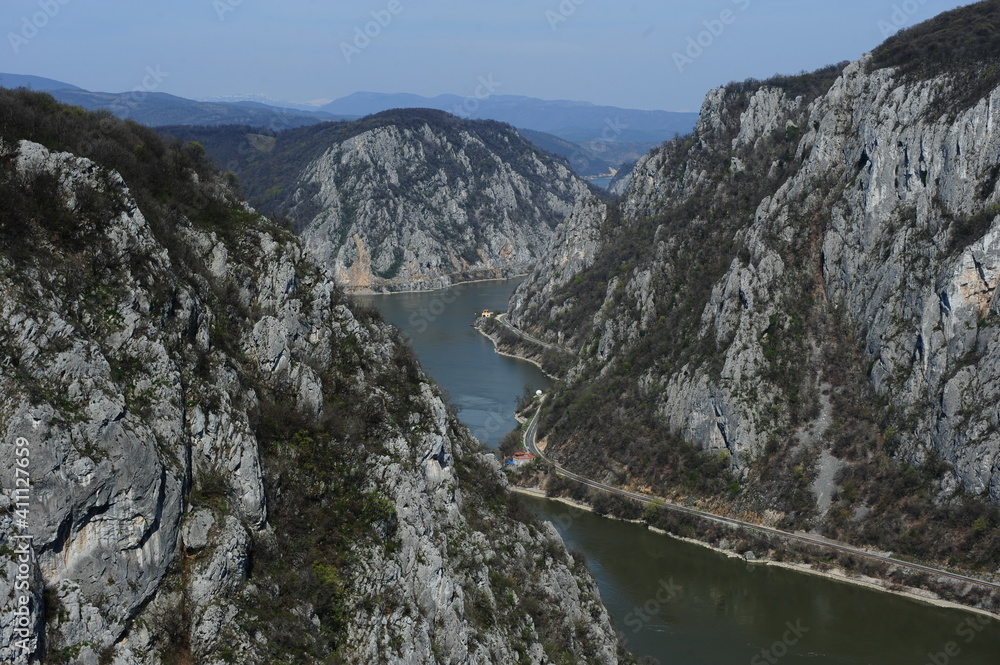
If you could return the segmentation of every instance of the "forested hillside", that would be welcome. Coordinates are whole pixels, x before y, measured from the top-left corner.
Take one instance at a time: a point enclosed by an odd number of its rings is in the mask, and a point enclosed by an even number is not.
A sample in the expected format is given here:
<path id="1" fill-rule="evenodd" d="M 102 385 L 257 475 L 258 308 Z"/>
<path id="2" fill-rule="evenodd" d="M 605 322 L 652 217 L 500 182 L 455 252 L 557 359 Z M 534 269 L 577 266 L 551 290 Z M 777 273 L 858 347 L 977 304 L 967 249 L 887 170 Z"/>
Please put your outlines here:
<path id="1" fill-rule="evenodd" d="M 1000 41 L 994 39 L 998 2 L 963 7 L 900 34 L 859 62 L 828 68 L 813 74 L 731 84 L 707 95 L 695 134 L 667 144 L 638 162 L 625 194 L 602 215 L 574 218 L 574 237 L 597 237 L 581 260 L 568 261 L 573 245 L 556 243 L 511 300 L 510 319 L 532 334 L 569 345 L 579 354 L 540 423 L 551 455 L 569 467 L 606 481 L 708 505 L 792 529 L 806 529 L 924 559 L 994 572 L 1000 563 L 1000 431 L 998 362 L 1000 258 L 1000 136 L 992 119 L 1000 103 Z"/>
<path id="2" fill-rule="evenodd" d="M 58 104 L 46 94 L 0 90 L 0 404 L 0 454 L 29 463 L 0 467 L 0 661 L 21 663 L 360 663 L 632 662 L 622 650 L 587 569 L 568 553 L 552 527 L 540 524 L 509 494 L 495 458 L 485 455 L 417 365 L 410 348 L 374 312 L 354 305 L 289 231 L 250 210 L 195 144 L 166 142 L 149 128 Z M 24 472 L 31 476 L 28 494 L 12 492 Z M 19 574 L 28 586 L 14 589 Z"/>
<path id="3" fill-rule="evenodd" d="M 351 290 L 378 291 L 431 289 L 474 279 L 508 277 L 528 271 L 547 246 L 554 227 L 591 189 L 562 160 L 536 149 L 510 126 L 492 121 L 467 121 L 439 111 L 414 109 L 389 111 L 348 123 L 332 123 L 277 133 L 247 128 L 171 128 L 170 133 L 203 144 L 216 161 L 238 176 L 250 200 L 265 213 L 286 220 L 324 260 L 338 280 Z"/>

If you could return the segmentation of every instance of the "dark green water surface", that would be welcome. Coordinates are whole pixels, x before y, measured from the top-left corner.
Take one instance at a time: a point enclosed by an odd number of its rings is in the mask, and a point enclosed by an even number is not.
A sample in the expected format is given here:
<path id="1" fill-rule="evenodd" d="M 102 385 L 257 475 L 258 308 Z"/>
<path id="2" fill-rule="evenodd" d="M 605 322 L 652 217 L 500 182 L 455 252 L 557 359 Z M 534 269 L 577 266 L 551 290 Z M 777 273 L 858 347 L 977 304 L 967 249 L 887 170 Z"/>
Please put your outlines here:
<path id="1" fill-rule="evenodd" d="M 757 664 L 922 665 L 1000 665 L 1000 622 L 971 613 L 943 608 L 834 580 L 777 567 L 753 564 L 647 530 L 642 526 L 598 517 L 549 500 L 527 498 L 540 517 L 553 521 L 569 547 L 583 551 L 616 624 L 636 654 L 646 657 L 648 663 L 687 665 Z"/>
<path id="2" fill-rule="evenodd" d="M 517 399 L 528 385 L 532 390 L 547 389 L 552 383 L 535 365 L 496 354 L 492 342 L 469 325 L 482 310 L 501 311 L 507 309 L 507 300 L 520 280 L 469 283 L 440 291 L 364 296 L 355 296 L 356 300 L 377 307 L 387 321 L 396 326 L 412 344 L 425 371 L 448 392 L 452 402 L 459 407 L 461 419 L 479 439 L 494 448 L 503 436 L 518 425 L 513 415 Z"/>
<path id="3" fill-rule="evenodd" d="M 1000 665 L 1000 622 L 981 620 L 978 615 L 931 605 L 845 583 L 775 567 L 750 564 L 649 531 L 642 526 L 600 518 L 552 501 L 527 498 L 534 511 L 555 524 L 569 547 L 582 550 L 618 629 L 645 665 L 778 665 Z M 516 424 L 512 414 L 515 402 L 527 383 L 532 389 L 548 387 L 549 381 L 534 365 L 495 354 L 491 343 L 469 326 L 477 311 L 503 309 L 517 282 L 481 282 L 442 291 L 358 298 L 375 306 L 410 339 L 426 371 L 449 392 L 461 418 L 482 441 L 493 446 Z"/>

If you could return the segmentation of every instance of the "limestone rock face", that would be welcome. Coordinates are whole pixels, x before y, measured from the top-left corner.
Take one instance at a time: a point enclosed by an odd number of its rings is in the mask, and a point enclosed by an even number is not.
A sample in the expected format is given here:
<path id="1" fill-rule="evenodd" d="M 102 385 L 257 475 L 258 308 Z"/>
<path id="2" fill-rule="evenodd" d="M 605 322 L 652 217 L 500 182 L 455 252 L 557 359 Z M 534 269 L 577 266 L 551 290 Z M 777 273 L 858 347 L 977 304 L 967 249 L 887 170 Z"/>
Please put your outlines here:
<path id="1" fill-rule="evenodd" d="M 869 56 L 846 67 L 818 94 L 803 94 L 787 81 L 717 89 L 707 96 L 696 133 L 657 149 L 638 162 L 620 202 L 621 219 L 600 231 L 592 269 L 577 273 L 582 286 L 571 290 L 557 257 L 570 255 L 576 245 L 565 221 L 547 255 L 510 301 L 511 318 L 533 334 L 554 340 L 560 333 L 582 352 L 572 376 L 599 384 L 617 376 L 634 388 L 631 397 L 655 405 L 659 426 L 707 450 L 726 450 L 735 471 L 745 473 L 773 436 L 792 427 L 789 404 L 805 402 L 803 413 L 822 411 L 823 356 L 836 342 L 802 323 L 814 311 L 841 324 L 863 343 L 870 384 L 906 425 L 893 436 L 899 457 L 914 465 L 936 455 L 954 471 L 949 487 L 1000 503 L 1000 355 L 1000 192 L 997 188 L 1000 157 L 1000 90 L 994 90 L 967 108 L 941 115 L 941 102 L 963 91 L 959 75 L 918 80 L 873 67 Z M 681 330 L 674 326 L 679 305 L 692 309 Z M 697 243 L 714 243 L 717 252 L 697 251 Z M 597 303 L 581 308 L 583 290 Z M 625 233 L 640 238 L 626 247 Z M 648 364 L 634 365 L 640 351 Z M 781 356 L 793 348 L 798 357 Z"/>
<path id="2" fill-rule="evenodd" d="M 551 302 L 554 291 L 570 282 L 576 275 L 592 264 L 600 241 L 600 230 L 608 211 L 608 204 L 597 197 L 582 202 L 576 206 L 565 222 L 558 226 L 549 249 L 518 289 L 512 298 L 511 321 L 516 324 L 521 324 L 520 317 L 528 311 L 535 312 L 539 307 Z M 550 317 L 558 316 L 559 308 L 553 308 Z"/>
<path id="3" fill-rule="evenodd" d="M 133 193 L 120 175 L 90 160 L 25 141 L 0 145 L 4 188 L 44 177 L 46 210 L 65 224 L 25 218 L 41 239 L 29 254 L 0 253 L 0 456 L 29 459 L 30 486 L 27 514 L 17 513 L 16 465 L 3 465 L 0 483 L 0 661 L 35 663 L 45 657 L 83 664 L 147 665 L 185 658 L 201 663 L 322 662 L 336 650 L 345 663 L 437 663 L 552 662 L 554 649 L 569 650 L 580 663 L 626 663 L 593 579 L 568 554 L 553 529 L 514 513 L 499 466 L 456 420 L 390 328 L 371 315 L 355 316 L 342 292 L 295 239 L 254 214 L 219 186 L 211 196 L 236 210 L 243 226 L 207 228 Z M 305 519 L 338 518 L 340 546 Z M 335 501 L 360 501 L 372 514 L 337 514 Z M 321 445 L 356 457 L 343 471 Z M 341 563 L 310 559 L 316 547 Z M 497 184 L 498 201 L 519 196 Z M 340 625 L 345 639 L 329 641 Z"/>
<path id="4" fill-rule="evenodd" d="M 474 279 L 501 278 L 527 272 L 547 247 L 553 228 L 590 194 L 587 186 L 563 163 L 533 148 L 514 129 L 500 123 L 464 121 L 425 111 L 428 117 L 379 124 L 330 146 L 295 177 L 287 209 L 313 253 L 329 265 L 336 280 L 351 291 L 427 290 Z"/>

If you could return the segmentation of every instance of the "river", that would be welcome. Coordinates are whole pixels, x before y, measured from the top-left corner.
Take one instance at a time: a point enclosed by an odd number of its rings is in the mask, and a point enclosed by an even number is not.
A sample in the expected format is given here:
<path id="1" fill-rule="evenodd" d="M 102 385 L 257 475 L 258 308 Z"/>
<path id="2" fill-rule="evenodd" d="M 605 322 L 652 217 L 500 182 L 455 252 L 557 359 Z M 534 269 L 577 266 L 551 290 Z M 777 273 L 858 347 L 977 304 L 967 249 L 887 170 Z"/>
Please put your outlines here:
<path id="1" fill-rule="evenodd" d="M 828 665 L 996 665 L 1000 662 L 1000 622 L 982 619 L 974 613 L 940 607 L 838 581 L 776 567 L 750 563 L 649 531 L 640 525 L 608 520 L 548 500 L 525 498 L 540 516 L 554 523 L 569 547 L 583 551 L 618 630 L 645 665 L 815 664 Z M 442 291 L 362 297 L 409 338 L 427 373 L 448 390 L 461 418 L 486 444 L 494 445 L 514 426 L 513 404 L 526 386 L 545 389 L 550 382 L 534 365 L 495 354 L 491 343 L 468 325 L 481 309 L 503 310 L 516 282 L 480 282 Z"/>
<path id="2" fill-rule="evenodd" d="M 452 403 L 459 408 L 459 417 L 483 443 L 494 448 L 505 434 L 519 425 L 513 415 L 517 399 L 527 390 L 547 389 L 552 381 L 531 363 L 495 354 L 493 344 L 470 325 L 482 310 L 503 311 L 513 290 L 521 280 L 470 282 L 440 291 L 354 296 L 357 300 L 376 307 L 387 321 L 397 327 L 412 344 L 425 372 L 446 389 Z"/>

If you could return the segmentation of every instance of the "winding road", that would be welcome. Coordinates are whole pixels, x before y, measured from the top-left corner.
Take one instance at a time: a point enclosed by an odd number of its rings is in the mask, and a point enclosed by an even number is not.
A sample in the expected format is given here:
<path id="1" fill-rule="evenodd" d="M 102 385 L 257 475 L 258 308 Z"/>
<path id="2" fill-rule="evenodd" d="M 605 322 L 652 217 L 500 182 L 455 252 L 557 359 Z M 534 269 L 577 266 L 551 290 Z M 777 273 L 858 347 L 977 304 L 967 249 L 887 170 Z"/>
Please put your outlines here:
<path id="1" fill-rule="evenodd" d="M 656 503 L 662 508 L 686 514 L 732 527 L 738 527 L 807 544 L 814 545 L 876 561 L 979 586 L 993 590 L 1000 590 L 1000 585 L 991 582 L 922 565 L 866 551 L 840 543 L 799 533 L 793 533 L 717 515 L 672 503 L 662 498 L 650 496 L 617 488 L 585 477 L 568 470 L 548 458 L 537 447 L 537 430 L 541 407 L 541 402 L 524 435 L 524 447 L 530 453 L 552 465 L 558 474 L 583 484 L 591 488 L 632 499 L 645 504 Z"/>
<path id="2" fill-rule="evenodd" d="M 516 328 L 506 320 L 506 313 L 497 315 L 496 320 L 510 332 L 527 341 L 541 347 L 566 353 L 573 353 L 570 351 L 560 346 L 545 342 L 529 335 Z"/>

